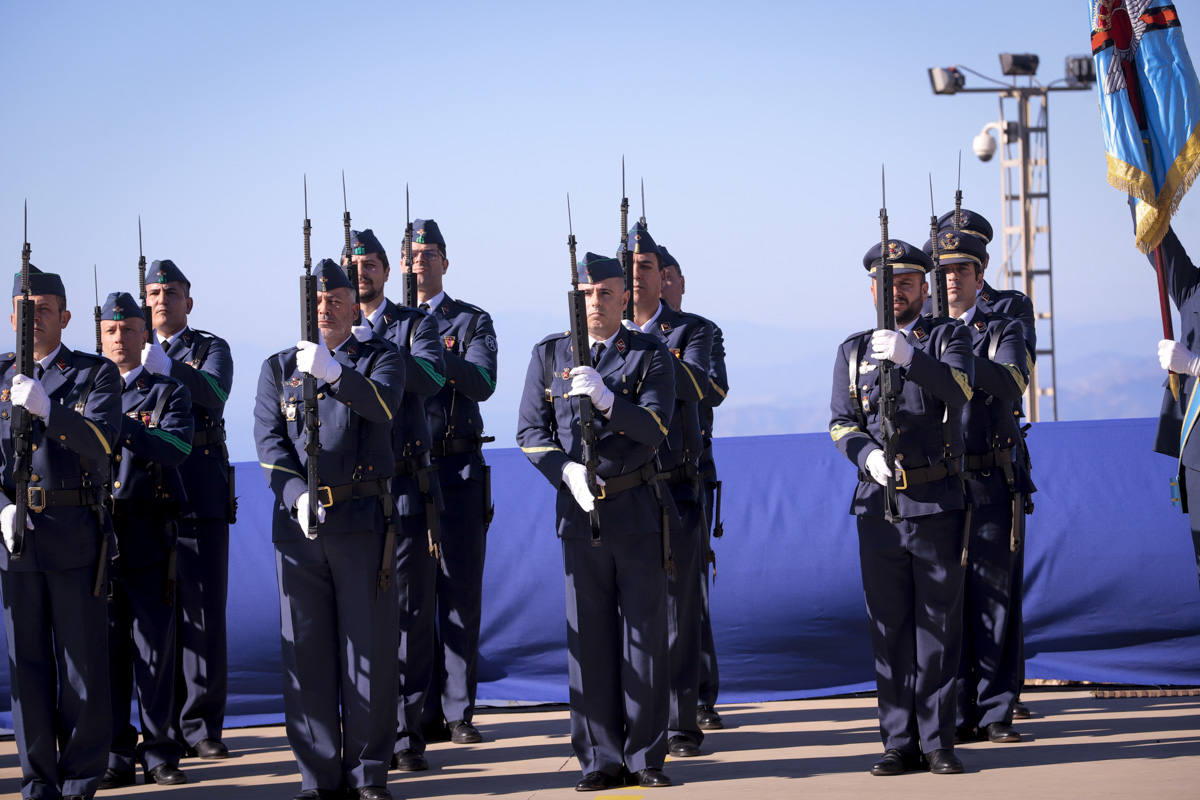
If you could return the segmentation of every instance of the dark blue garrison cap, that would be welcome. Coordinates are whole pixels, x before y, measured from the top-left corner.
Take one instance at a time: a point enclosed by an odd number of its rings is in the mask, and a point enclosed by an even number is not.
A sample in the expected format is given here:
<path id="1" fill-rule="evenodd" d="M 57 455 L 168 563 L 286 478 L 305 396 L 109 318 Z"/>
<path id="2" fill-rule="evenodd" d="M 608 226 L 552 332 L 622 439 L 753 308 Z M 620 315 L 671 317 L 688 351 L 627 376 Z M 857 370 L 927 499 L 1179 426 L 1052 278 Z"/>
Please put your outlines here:
<path id="1" fill-rule="evenodd" d="M 152 262 L 146 276 L 147 283 L 156 283 L 163 284 L 171 282 L 182 282 L 190 288 L 190 282 L 178 267 L 169 259 L 157 260 Z"/>
<path id="2" fill-rule="evenodd" d="M 641 222 L 636 222 L 627 234 L 626 246 L 627 250 L 635 254 L 641 253 L 646 254 L 646 253 L 658 255 L 659 251 L 658 247 L 646 228 L 642 226 Z"/>
<path id="3" fill-rule="evenodd" d="M 938 235 L 938 260 L 940 264 L 973 263 L 982 267 L 987 259 L 987 252 L 985 243 L 978 237 L 961 231 L 956 232 L 951 229 L 942 229 Z M 922 250 L 932 258 L 932 240 L 927 240 Z"/>
<path id="4" fill-rule="evenodd" d="M 892 265 L 894 275 L 913 273 L 926 274 L 933 266 L 930 258 L 923 251 L 908 243 L 901 240 L 891 239 L 888 243 L 888 260 Z M 881 251 L 881 244 L 877 243 L 863 256 L 863 265 L 873 276 L 882 263 L 880 255 Z"/>
<path id="5" fill-rule="evenodd" d="M 65 288 L 58 274 L 43 272 L 31 264 L 29 268 L 30 295 L 55 295 L 65 298 Z M 21 274 L 18 270 L 14 275 L 13 290 L 13 298 L 22 295 L 21 284 Z"/>
<path id="6" fill-rule="evenodd" d="M 353 289 L 345 272 L 335 261 L 326 258 L 319 261 L 312 271 L 313 276 L 317 279 L 317 288 L 319 292 L 327 292 L 342 288 Z"/>
<path id="7" fill-rule="evenodd" d="M 660 264 L 663 268 L 670 267 L 674 267 L 682 275 L 682 270 L 678 261 L 670 254 L 665 246 L 660 244 L 657 249 L 659 254 Z"/>
<path id="8" fill-rule="evenodd" d="M 366 229 L 362 231 L 351 230 L 351 254 L 356 255 L 365 255 L 371 253 L 376 253 L 385 254 L 386 252 L 383 246 L 371 229 Z M 343 248 L 343 256 L 347 255 Z"/>
<path id="9" fill-rule="evenodd" d="M 624 271 L 621 263 L 618 259 L 587 252 L 579 266 L 581 272 L 580 279 L 581 283 L 595 284 L 603 280 L 616 277 L 624 279 Z"/>
<path id="10" fill-rule="evenodd" d="M 120 321 L 126 319 L 143 319 L 141 308 L 132 296 L 126 292 L 112 292 L 107 297 L 101 311 L 100 320 Z"/>
<path id="11" fill-rule="evenodd" d="M 990 242 L 993 236 L 993 230 L 991 225 L 981 214 L 964 208 L 961 212 L 961 223 L 960 232 L 973 235 L 981 239 L 986 244 Z M 954 212 L 950 211 L 938 218 L 938 224 L 939 230 L 954 229 Z"/>
<path id="12" fill-rule="evenodd" d="M 431 219 L 416 219 L 413 223 L 413 243 L 431 244 L 446 246 L 446 243 L 435 220 Z"/>

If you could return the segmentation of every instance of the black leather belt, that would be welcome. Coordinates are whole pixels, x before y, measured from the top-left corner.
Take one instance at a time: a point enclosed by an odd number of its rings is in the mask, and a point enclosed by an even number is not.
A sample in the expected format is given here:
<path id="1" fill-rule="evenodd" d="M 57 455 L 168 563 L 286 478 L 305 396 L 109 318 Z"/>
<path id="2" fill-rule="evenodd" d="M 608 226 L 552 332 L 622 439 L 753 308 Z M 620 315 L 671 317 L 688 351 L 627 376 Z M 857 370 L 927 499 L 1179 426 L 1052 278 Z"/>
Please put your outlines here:
<path id="1" fill-rule="evenodd" d="M 898 489 L 902 490 L 924 484 L 929 483 L 959 474 L 960 470 L 956 462 L 943 461 L 936 464 L 923 467 L 902 470 L 902 475 L 898 477 Z M 876 483 L 875 479 L 867 473 L 859 471 L 859 481 L 869 483 Z"/>
<path id="2" fill-rule="evenodd" d="M 93 489 L 70 489 L 48 490 L 41 487 L 30 486 L 27 490 L 27 502 L 29 509 L 35 512 L 40 512 L 49 507 L 70 507 L 93 506 L 102 505 L 99 493 Z"/>
<path id="3" fill-rule="evenodd" d="M 652 461 L 636 471 L 604 479 L 605 483 L 601 488 L 600 500 L 609 499 L 618 494 L 643 485 L 649 484 L 658 479 L 658 474 Z"/>
<path id="4" fill-rule="evenodd" d="M 482 444 L 495 441 L 495 437 L 489 436 L 434 440 L 432 444 L 431 453 L 434 458 L 439 458 L 447 456 L 474 452 L 482 450 Z"/>
<path id="5" fill-rule="evenodd" d="M 686 461 L 685 463 L 673 469 L 659 473 L 659 479 L 668 484 L 675 485 L 683 485 L 690 486 L 694 485 L 698 472 L 696 466 Z"/>
<path id="6" fill-rule="evenodd" d="M 432 468 L 428 462 L 427 453 L 423 453 L 418 455 L 405 457 L 396 460 L 393 474 L 397 477 L 414 477 L 423 470 L 427 470 Z"/>
<path id="7" fill-rule="evenodd" d="M 388 481 L 383 479 L 331 486 L 323 485 L 318 487 L 317 495 L 321 505 L 327 508 L 337 503 L 355 499 L 374 497 L 388 494 Z"/>
<path id="8" fill-rule="evenodd" d="M 972 471 L 978 471 L 990 469 L 1001 465 L 1013 463 L 1013 451 L 1012 447 L 999 450 L 994 450 L 985 454 L 966 454 L 965 459 L 965 469 Z"/>
<path id="9" fill-rule="evenodd" d="M 202 447 L 211 444 L 224 442 L 226 439 L 226 431 L 222 428 L 217 427 L 197 432 L 193 435 L 192 443 L 193 448 L 198 447 Z"/>

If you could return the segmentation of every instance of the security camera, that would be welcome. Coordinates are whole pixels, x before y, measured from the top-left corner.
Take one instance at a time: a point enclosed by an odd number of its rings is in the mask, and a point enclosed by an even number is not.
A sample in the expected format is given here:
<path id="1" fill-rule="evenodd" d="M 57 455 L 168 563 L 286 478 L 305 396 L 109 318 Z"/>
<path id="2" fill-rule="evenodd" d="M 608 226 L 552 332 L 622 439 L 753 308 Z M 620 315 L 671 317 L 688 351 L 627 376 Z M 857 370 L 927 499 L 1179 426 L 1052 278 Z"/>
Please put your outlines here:
<path id="1" fill-rule="evenodd" d="M 991 160 L 997 148 L 997 143 L 991 132 L 985 129 L 975 136 L 973 140 L 972 147 L 975 154 L 981 161 L 986 162 Z"/>

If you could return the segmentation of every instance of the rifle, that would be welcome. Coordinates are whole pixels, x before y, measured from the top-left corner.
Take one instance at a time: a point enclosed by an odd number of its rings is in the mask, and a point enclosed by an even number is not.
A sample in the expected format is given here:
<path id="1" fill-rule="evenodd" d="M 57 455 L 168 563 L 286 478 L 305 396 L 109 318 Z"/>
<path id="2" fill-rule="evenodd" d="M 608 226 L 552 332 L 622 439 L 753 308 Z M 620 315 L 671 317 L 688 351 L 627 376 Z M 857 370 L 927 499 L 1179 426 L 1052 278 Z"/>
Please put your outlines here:
<path id="1" fill-rule="evenodd" d="M 592 366 L 587 322 L 585 295 L 579 288 L 579 282 L 575 239 L 568 192 L 567 203 L 569 232 L 568 243 L 570 258 L 571 289 L 568 293 L 571 344 L 573 352 L 573 367 Z M 590 397 L 585 395 L 578 397 L 582 448 L 582 460 L 586 469 L 587 487 L 594 497 L 603 497 L 597 490 L 596 471 L 598 464 L 598 455 L 594 417 L 594 410 Z M 592 546 L 599 546 L 601 542 L 598 509 L 594 507 L 589 514 Z"/>
<path id="2" fill-rule="evenodd" d="M 308 531 L 315 531 L 318 525 L 316 506 L 320 502 L 318 465 L 321 448 L 319 436 L 319 419 L 316 394 L 317 384 L 315 376 L 304 374 L 303 381 L 304 423 L 306 435 L 305 451 L 307 458 L 307 488 L 309 499 L 308 515 Z M 307 184 L 305 175 L 304 182 L 304 220 L 303 227 L 304 273 L 300 281 L 302 339 L 319 345 L 317 289 L 316 280 L 312 273 L 311 251 L 310 247 L 311 227 L 307 205 Z"/>
<path id="3" fill-rule="evenodd" d="M 14 405 L 12 411 L 12 427 L 14 454 L 15 514 L 13 522 L 13 543 L 10 549 L 10 559 L 17 560 L 22 557 L 29 497 L 29 485 L 32 475 L 32 416 L 26 408 Z M 21 258 L 21 297 L 17 301 L 17 369 L 20 375 L 35 377 L 34 341 L 34 303 L 30 296 L 30 265 L 31 247 L 28 241 L 28 215 L 26 201 L 24 215 L 24 240 Z"/>
<path id="4" fill-rule="evenodd" d="M 142 230 L 140 214 L 138 220 L 139 248 L 138 273 L 139 299 L 148 338 L 153 330 L 152 313 L 147 301 L 146 278 L 146 259 L 143 251 Z"/>
<path id="5" fill-rule="evenodd" d="M 888 478 L 885 489 L 885 518 L 890 524 L 900 520 L 897 503 L 897 490 L 902 487 L 897 485 L 895 473 L 898 469 L 896 465 L 897 446 L 899 431 L 897 426 L 898 406 L 896 381 L 893 362 L 881 359 L 878 364 L 881 395 L 880 424 L 883 449 L 886 465 L 893 474 Z M 886 171 L 881 169 L 882 183 L 882 205 L 879 212 L 881 240 L 880 264 L 876 273 L 877 299 L 877 330 L 895 330 L 896 326 L 893 302 L 893 269 L 889 257 L 888 217 L 886 205 Z"/>
<path id="6" fill-rule="evenodd" d="M 643 177 L 640 181 L 641 205 L 641 209 L 640 224 L 644 230 L 648 230 L 646 219 L 645 204 L 644 179 Z"/>
<path id="7" fill-rule="evenodd" d="M 629 204 L 625 186 L 625 161 L 622 155 L 622 197 L 620 207 L 620 242 L 618 253 L 625 275 L 625 288 L 628 293 L 628 300 L 623 315 L 624 319 L 634 320 L 633 275 L 633 262 L 632 253 L 627 246 L 628 234 L 628 218 Z"/>
<path id="8" fill-rule="evenodd" d="M 934 317 L 949 317 L 948 292 L 946 276 L 941 266 L 939 256 L 938 225 L 937 217 L 934 205 L 932 179 L 930 174 L 929 182 L 931 213 L 930 221 L 931 255 L 933 263 L 933 298 L 932 309 Z"/>
<path id="9" fill-rule="evenodd" d="M 417 280 L 413 268 L 413 255 L 412 251 L 413 237 L 413 227 L 410 210 L 409 199 L 409 189 L 406 182 L 406 224 L 403 247 L 404 270 L 402 278 L 403 304 L 411 308 L 418 308 Z"/>
<path id="10" fill-rule="evenodd" d="M 953 219 L 953 227 L 956 233 L 961 229 L 962 223 L 962 201 L 961 178 L 961 148 L 958 154 L 958 167 L 957 186 L 955 196 L 955 209 Z"/>
<path id="11" fill-rule="evenodd" d="M 98 291 L 98 274 L 96 265 L 94 263 L 94 296 L 95 300 L 94 311 L 95 339 L 95 346 L 97 354 L 103 356 L 101 330 L 101 308 Z"/>
<path id="12" fill-rule="evenodd" d="M 342 181 L 344 212 L 343 214 L 344 244 L 347 260 L 346 272 L 353 291 L 355 312 L 355 319 L 357 320 L 359 312 L 358 306 L 359 302 L 358 268 L 353 261 L 353 254 L 351 244 L 351 216 L 348 207 L 344 171 L 342 169 Z"/>

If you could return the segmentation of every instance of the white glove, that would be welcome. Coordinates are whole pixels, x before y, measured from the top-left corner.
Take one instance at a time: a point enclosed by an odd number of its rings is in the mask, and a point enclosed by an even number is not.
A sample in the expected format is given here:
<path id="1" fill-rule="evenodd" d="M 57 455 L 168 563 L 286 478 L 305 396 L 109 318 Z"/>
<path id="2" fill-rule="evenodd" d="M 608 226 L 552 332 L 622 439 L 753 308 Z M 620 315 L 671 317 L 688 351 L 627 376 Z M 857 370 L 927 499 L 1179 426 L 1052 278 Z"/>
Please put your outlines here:
<path id="1" fill-rule="evenodd" d="M 323 334 L 319 334 L 319 343 L 315 344 L 305 341 L 297 341 L 297 369 L 313 376 L 318 380 L 330 384 L 335 383 L 341 376 L 342 367 L 333 357 L 326 345 Z"/>
<path id="2" fill-rule="evenodd" d="M 626 318 L 622 320 L 622 325 L 627 329 L 633 331 L 641 332 L 641 328 L 631 319 Z"/>
<path id="3" fill-rule="evenodd" d="M 315 540 L 318 534 L 315 529 L 310 532 L 309 527 L 309 504 L 310 502 L 309 493 L 306 491 L 297 498 L 295 506 L 297 519 L 303 532 L 307 539 L 311 540 Z M 315 510 L 316 514 L 316 519 L 318 523 L 324 522 L 326 514 L 324 506 L 318 505 Z"/>
<path id="4" fill-rule="evenodd" d="M 41 383 L 37 379 L 19 374 L 13 376 L 11 392 L 11 401 L 14 406 L 20 406 L 26 408 L 33 416 L 41 418 L 43 421 L 47 420 L 50 412 L 50 400 Z"/>
<path id="5" fill-rule="evenodd" d="M 171 359 L 165 352 L 158 341 L 152 341 L 144 345 L 141 358 L 142 365 L 148 372 L 158 375 L 169 375 L 171 368 Z"/>
<path id="6" fill-rule="evenodd" d="M 595 408 L 606 416 L 611 409 L 614 399 L 614 394 L 604 383 L 601 377 L 593 367 L 581 366 L 572 369 L 569 373 L 572 379 L 571 387 L 567 395 L 572 396 L 586 396 L 590 397 Z"/>
<path id="7" fill-rule="evenodd" d="M 878 360 L 888 360 L 902 367 L 907 367 L 911 362 L 913 354 L 913 348 L 904 334 L 893 330 L 875 330 L 871 338 L 872 356 Z"/>
<path id="8" fill-rule="evenodd" d="M 1158 358 L 1162 368 L 1174 373 L 1200 376 L 1200 357 L 1190 351 L 1178 341 L 1170 340 L 1160 340 L 1158 347 Z"/>
<path id="9" fill-rule="evenodd" d="M 584 464 L 577 462 L 569 462 L 563 466 L 562 474 L 563 480 L 577 502 L 584 511 L 589 513 L 595 508 L 595 500 L 587 485 L 587 470 Z M 604 480 L 597 475 L 595 479 L 597 486 L 605 486 Z"/>
<path id="10" fill-rule="evenodd" d="M 351 329 L 352 334 L 359 342 L 366 342 L 373 338 L 375 334 L 372 327 L 365 325 L 354 325 Z"/>
<path id="11" fill-rule="evenodd" d="M 888 478 L 892 477 L 894 473 L 890 467 L 886 464 L 885 456 L 882 449 L 876 449 L 869 453 L 866 460 L 866 466 L 867 470 L 875 481 L 881 485 L 886 485 Z M 895 467 L 898 472 L 903 470 L 898 460 L 895 463 Z"/>
<path id="12" fill-rule="evenodd" d="M 4 545 L 11 552 L 15 543 L 14 524 L 17 507 L 15 503 L 7 506 L 0 511 L 0 534 L 2 534 Z M 34 527 L 33 523 L 27 512 L 26 517 L 26 529 L 31 531 Z"/>

